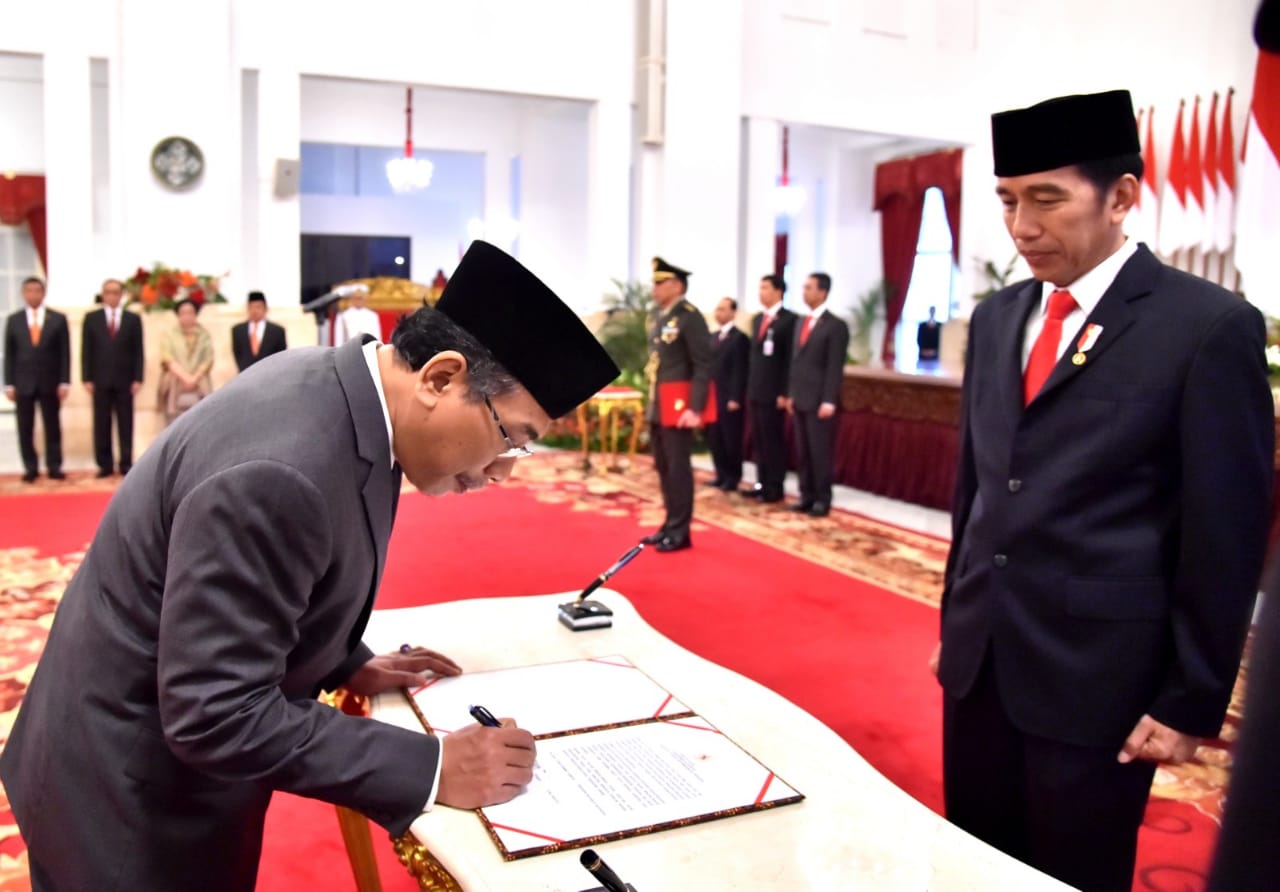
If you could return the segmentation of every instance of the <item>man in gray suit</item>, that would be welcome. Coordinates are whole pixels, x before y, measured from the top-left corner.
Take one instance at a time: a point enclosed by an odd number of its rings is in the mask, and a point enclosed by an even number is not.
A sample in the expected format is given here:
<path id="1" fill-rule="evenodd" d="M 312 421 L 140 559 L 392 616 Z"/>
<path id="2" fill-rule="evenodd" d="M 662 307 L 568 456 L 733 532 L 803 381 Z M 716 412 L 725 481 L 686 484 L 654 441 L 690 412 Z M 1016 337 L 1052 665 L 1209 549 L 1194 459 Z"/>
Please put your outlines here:
<path id="1" fill-rule="evenodd" d="M 530 441 L 618 374 L 614 365 L 574 313 L 528 271 L 496 248 L 477 241 L 465 255 L 436 309 L 423 308 L 402 322 L 388 346 L 366 337 L 337 348 L 299 349 L 250 369 L 181 418 L 150 447 L 113 497 L 83 564 L 68 587 L 0 765 L 0 773 L 30 853 L 34 890 L 251 890 L 255 883 L 265 811 L 275 789 L 355 808 L 397 835 L 437 802 L 467 808 L 509 800 L 532 778 L 534 739 L 509 721 L 497 729 L 474 725 L 439 739 L 346 715 L 316 701 L 318 691 L 343 686 L 364 696 L 422 681 L 423 673 L 456 674 L 460 667 L 431 650 L 375 657 L 360 641 L 385 562 L 402 473 L 426 494 L 462 493 L 506 478 Z"/>

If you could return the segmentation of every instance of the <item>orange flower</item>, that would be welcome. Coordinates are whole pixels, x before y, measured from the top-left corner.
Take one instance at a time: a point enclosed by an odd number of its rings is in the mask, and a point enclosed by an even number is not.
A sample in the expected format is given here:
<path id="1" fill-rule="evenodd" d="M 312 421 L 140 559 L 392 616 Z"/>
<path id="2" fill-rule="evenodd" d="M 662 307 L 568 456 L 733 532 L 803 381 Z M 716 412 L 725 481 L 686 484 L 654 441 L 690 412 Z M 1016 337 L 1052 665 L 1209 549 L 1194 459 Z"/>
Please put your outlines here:
<path id="1" fill-rule="evenodd" d="M 151 284 L 144 284 L 141 290 L 140 298 L 142 303 L 149 306 L 155 304 L 158 296 L 156 289 Z"/>
<path id="2" fill-rule="evenodd" d="M 182 287 L 190 288 L 197 283 L 197 277 L 189 271 L 185 270 L 178 274 Z"/>

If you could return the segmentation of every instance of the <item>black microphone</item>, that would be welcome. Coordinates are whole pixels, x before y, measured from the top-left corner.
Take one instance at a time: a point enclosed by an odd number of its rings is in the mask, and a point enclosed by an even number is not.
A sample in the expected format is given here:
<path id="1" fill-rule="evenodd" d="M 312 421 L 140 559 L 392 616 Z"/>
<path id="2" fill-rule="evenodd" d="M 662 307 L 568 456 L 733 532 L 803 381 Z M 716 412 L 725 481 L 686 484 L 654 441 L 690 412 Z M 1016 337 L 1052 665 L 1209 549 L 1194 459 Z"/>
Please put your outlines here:
<path id="1" fill-rule="evenodd" d="M 595 876 L 605 890 L 609 892 L 629 892 L 629 886 L 622 882 L 615 872 L 604 863 L 594 850 L 586 849 L 581 854 L 580 861 L 585 868 Z"/>

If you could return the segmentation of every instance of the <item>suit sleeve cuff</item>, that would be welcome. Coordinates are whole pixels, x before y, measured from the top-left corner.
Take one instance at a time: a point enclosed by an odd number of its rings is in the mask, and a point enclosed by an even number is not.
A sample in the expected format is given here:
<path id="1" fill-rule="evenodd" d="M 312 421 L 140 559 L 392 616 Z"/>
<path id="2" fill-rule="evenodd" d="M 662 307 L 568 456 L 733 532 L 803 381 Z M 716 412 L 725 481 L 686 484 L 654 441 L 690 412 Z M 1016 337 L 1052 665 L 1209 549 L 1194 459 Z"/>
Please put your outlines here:
<path id="1" fill-rule="evenodd" d="M 443 739 L 440 743 L 439 755 L 436 761 L 435 774 L 429 796 L 422 809 L 423 813 L 431 811 L 436 801 L 443 761 Z"/>

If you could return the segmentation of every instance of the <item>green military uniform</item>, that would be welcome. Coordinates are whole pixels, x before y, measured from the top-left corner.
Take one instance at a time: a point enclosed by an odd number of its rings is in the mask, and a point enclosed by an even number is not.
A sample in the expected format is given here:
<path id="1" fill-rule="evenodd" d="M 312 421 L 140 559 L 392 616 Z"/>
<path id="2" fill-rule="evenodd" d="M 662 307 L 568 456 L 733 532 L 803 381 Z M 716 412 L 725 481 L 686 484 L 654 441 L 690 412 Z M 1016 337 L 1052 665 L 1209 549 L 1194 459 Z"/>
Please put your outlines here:
<path id="1" fill-rule="evenodd" d="M 709 331 L 703 314 L 689 301 L 681 299 L 664 311 L 656 311 L 650 327 L 650 355 L 647 369 L 651 388 L 647 415 L 654 458 L 660 477 L 666 515 L 662 528 L 647 540 L 657 545 L 660 551 L 687 546 L 693 511 L 693 479 L 691 461 L 693 429 L 662 425 L 658 384 L 689 381 L 688 406 L 677 406 L 677 415 L 687 407 L 700 415 L 706 407 L 713 355 Z M 689 273 L 655 258 L 654 263 L 655 282 L 674 277 L 686 281 Z"/>

